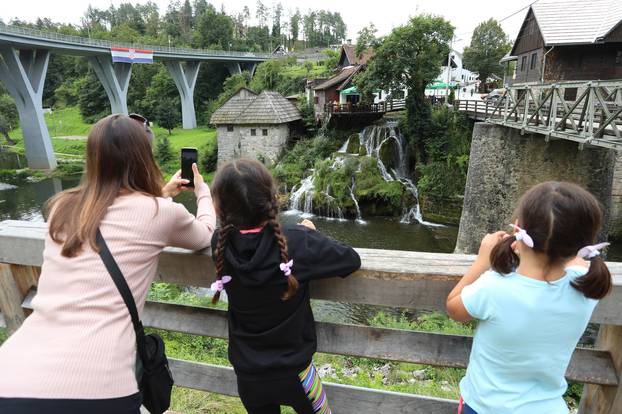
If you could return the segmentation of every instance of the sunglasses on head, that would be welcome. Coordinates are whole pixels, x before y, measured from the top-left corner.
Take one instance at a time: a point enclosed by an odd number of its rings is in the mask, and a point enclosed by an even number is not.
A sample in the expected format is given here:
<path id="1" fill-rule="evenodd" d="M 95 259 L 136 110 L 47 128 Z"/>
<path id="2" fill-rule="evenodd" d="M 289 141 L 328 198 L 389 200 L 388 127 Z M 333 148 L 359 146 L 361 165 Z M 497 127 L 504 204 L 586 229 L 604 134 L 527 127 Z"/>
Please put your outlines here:
<path id="1" fill-rule="evenodd" d="M 141 123 L 144 126 L 150 141 L 153 139 L 153 134 L 150 128 L 150 124 L 147 118 L 141 115 L 134 113 L 130 114 L 129 113 L 129 117 L 134 120 Z"/>

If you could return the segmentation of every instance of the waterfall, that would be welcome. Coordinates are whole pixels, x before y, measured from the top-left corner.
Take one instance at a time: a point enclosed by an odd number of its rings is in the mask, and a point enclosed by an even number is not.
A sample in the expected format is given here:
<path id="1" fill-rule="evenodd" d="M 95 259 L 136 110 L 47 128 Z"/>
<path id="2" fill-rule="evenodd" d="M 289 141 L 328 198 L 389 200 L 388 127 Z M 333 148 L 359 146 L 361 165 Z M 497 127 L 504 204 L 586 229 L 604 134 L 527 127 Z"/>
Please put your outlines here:
<path id="1" fill-rule="evenodd" d="M 301 181 L 300 187 L 293 191 L 290 197 L 290 209 L 294 212 L 302 212 L 304 217 L 305 216 L 309 217 L 313 215 L 313 199 L 314 191 L 315 171 L 314 173 Z"/>
<path id="2" fill-rule="evenodd" d="M 350 139 L 349 137 L 342 146 L 337 152 L 340 153 L 346 153 L 349 143 Z"/>
<path id="3" fill-rule="evenodd" d="M 399 181 L 407 192 L 411 194 L 414 201 L 413 205 L 405 205 L 399 222 L 407 224 L 417 222 L 426 225 L 435 225 L 424 220 L 421 211 L 417 187 L 410 178 L 410 174 L 408 166 L 408 152 L 407 143 L 397 127 L 397 121 L 387 121 L 386 124 L 368 126 L 359 133 L 359 141 L 360 147 L 365 148 L 366 155 L 375 157 L 378 169 L 383 179 L 388 182 Z M 303 216 L 313 216 L 313 199 L 316 192 L 315 185 L 316 171 L 301 181 L 300 185 L 293 188 L 290 197 L 290 208 L 293 214 L 303 213 Z M 325 191 L 318 190 L 318 195 L 323 196 L 324 201 L 321 206 L 316 206 L 316 213 L 321 214 L 328 218 L 344 219 L 344 215 L 341 207 L 338 202 L 331 194 L 330 188 L 328 186 Z M 353 154 L 346 154 L 351 139 L 349 137 L 333 157 L 330 169 L 334 170 L 343 167 L 346 161 Z M 384 145 L 394 145 L 390 171 L 382 160 L 381 153 Z M 355 195 L 355 177 L 352 176 L 352 185 L 349 190 L 356 212 L 357 221 L 363 222 L 361 211 Z M 320 131 L 322 137 L 324 131 Z"/>
<path id="4" fill-rule="evenodd" d="M 358 202 L 354 194 L 355 188 L 355 179 L 356 178 L 352 177 L 352 185 L 350 188 L 350 195 L 354 203 L 356 209 L 357 217 L 356 221 L 361 224 L 365 224 L 366 223 L 362 218 L 362 217 Z"/>

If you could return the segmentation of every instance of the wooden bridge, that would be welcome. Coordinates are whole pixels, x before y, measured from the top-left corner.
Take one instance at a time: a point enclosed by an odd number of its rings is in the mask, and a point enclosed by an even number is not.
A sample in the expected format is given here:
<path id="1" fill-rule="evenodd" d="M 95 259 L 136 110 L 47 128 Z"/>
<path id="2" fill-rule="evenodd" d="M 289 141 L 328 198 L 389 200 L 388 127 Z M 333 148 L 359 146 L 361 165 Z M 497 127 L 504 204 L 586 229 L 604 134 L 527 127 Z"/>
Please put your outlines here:
<path id="1" fill-rule="evenodd" d="M 544 135 L 545 139 L 563 139 L 578 142 L 581 148 L 586 145 L 622 150 L 622 135 L 620 129 L 622 122 L 622 80 L 612 81 L 564 82 L 549 84 L 526 84 L 510 86 L 495 102 L 487 101 L 455 101 L 455 108 L 473 119 L 502 125 L 518 129 L 522 132 L 538 133 Z"/>
<path id="2" fill-rule="evenodd" d="M 358 249 L 362 259 L 362 268 L 350 277 L 317 281 L 312 284 L 312 298 L 402 308 L 444 312 L 446 296 L 475 258 L 465 255 Z M 473 338 L 464 336 L 318 322 L 318 352 L 447 367 L 466 368 Z M 597 306 L 591 321 L 601 325 L 595 349 L 576 348 L 566 375 L 567 380 L 586 383 L 580 414 L 616 414 L 622 412 L 622 386 L 619 378 L 622 373 L 622 263 L 609 263 L 614 279 L 614 291 Z M 35 294 L 43 255 L 45 228 L 42 223 L 7 221 L 0 223 L 0 308 L 10 333 L 18 328 L 28 314 L 31 300 Z M 330 383 L 326 382 L 326 389 L 334 412 L 341 414 L 361 413 L 456 414 L 458 401 Z M 145 326 L 185 333 L 227 339 L 226 311 L 215 309 L 147 301 L 143 316 Z M 205 253 L 168 248 L 161 255 L 156 280 L 188 286 L 209 286 L 214 279 L 212 258 Z M 171 367 L 178 386 L 233 396 L 237 395 L 235 375 L 229 367 L 172 359 Z"/>
<path id="3" fill-rule="evenodd" d="M 349 103 L 338 104 L 336 103 L 326 103 L 324 109 L 324 113 L 335 115 L 343 114 L 347 115 L 363 113 L 363 114 L 374 113 L 382 113 L 396 111 L 405 109 L 405 99 L 395 100 L 384 101 L 379 103 L 367 104 L 355 103 L 357 104 Z"/>

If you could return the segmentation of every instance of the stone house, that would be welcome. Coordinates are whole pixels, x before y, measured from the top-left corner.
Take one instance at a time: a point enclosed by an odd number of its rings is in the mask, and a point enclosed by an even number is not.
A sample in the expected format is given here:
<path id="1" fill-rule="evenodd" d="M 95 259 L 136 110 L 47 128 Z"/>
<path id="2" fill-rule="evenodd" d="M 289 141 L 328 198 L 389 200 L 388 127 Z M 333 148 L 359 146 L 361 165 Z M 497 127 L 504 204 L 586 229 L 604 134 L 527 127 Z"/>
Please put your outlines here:
<path id="1" fill-rule="evenodd" d="M 532 4 L 527 13 L 511 52 L 501 61 L 506 64 L 516 60 L 515 75 L 506 80 L 509 84 L 537 82 L 549 83 L 558 81 L 622 79 L 622 2 L 618 0 L 593 0 L 589 1 L 579 0 L 543 0 Z"/>
<path id="2" fill-rule="evenodd" d="M 246 88 L 242 88 L 212 114 L 211 123 L 217 127 L 218 157 L 218 165 L 234 159 L 244 157 L 253 158 L 267 162 L 274 162 L 285 147 L 290 137 L 293 124 L 301 120 L 301 115 L 295 105 L 277 92 L 265 91 L 257 94 Z"/>

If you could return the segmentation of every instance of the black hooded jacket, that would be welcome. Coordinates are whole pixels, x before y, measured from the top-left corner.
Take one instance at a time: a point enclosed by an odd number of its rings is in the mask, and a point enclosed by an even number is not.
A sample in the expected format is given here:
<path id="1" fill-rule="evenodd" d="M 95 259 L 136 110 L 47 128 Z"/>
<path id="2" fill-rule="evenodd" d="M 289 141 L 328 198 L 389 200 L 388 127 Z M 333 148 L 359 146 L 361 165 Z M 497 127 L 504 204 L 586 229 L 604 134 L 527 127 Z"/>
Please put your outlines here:
<path id="1" fill-rule="evenodd" d="M 360 257 L 352 248 L 301 225 L 283 226 L 283 233 L 287 240 L 289 257 L 293 260 L 292 273 L 300 283 L 298 293 L 286 302 L 280 298 L 287 288 L 287 280 L 280 268 L 280 252 L 275 234 L 270 226 L 265 226 L 261 232 L 242 234 L 237 231 L 230 232 L 225 250 L 225 263 L 224 274 L 233 277 L 225 286 L 229 302 L 228 310 L 229 332 L 229 359 L 239 377 L 250 379 L 280 378 L 299 373 L 310 364 L 317 345 L 314 317 L 310 305 L 309 282 L 316 279 L 349 275 L 360 268 Z M 211 245 L 214 253 L 219 235 L 218 230 L 213 237 Z"/>

